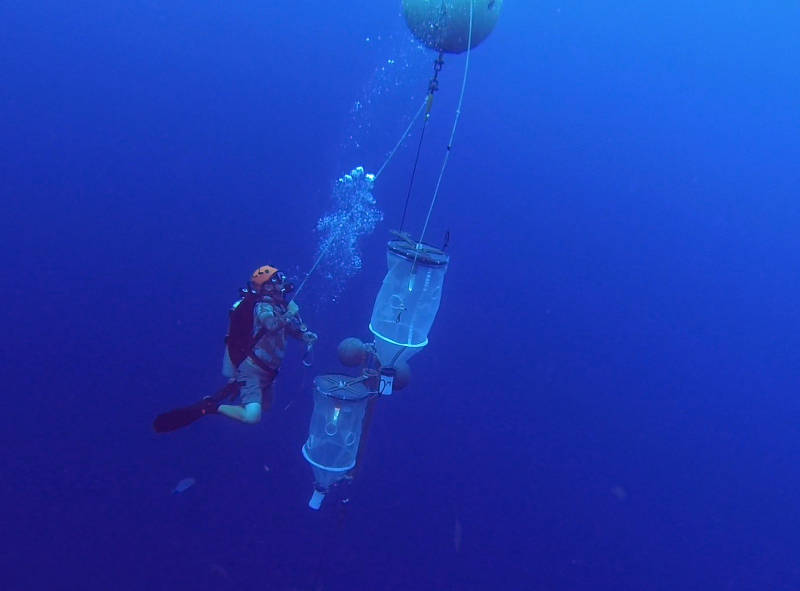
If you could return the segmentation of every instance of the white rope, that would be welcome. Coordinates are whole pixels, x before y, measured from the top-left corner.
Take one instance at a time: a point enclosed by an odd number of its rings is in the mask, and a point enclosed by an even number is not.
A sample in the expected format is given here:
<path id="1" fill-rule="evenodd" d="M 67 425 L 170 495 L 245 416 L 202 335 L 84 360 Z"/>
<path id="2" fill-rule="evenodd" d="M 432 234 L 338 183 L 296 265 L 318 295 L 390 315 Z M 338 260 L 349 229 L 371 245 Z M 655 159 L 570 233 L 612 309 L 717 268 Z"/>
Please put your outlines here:
<path id="1" fill-rule="evenodd" d="M 474 0 L 470 1 L 470 12 L 468 42 L 463 80 L 454 123 L 443 162 L 420 238 L 418 248 L 422 244 L 438 194 L 453 144 L 456 130 L 459 120 L 465 91 L 470 59 L 472 40 Z M 426 105 L 428 99 L 427 94 L 425 99 L 405 131 L 375 175 L 376 181 L 410 132 Z M 332 238 L 325 246 L 295 292 L 293 297 L 297 297 L 310 277 L 315 271 L 325 255 L 332 242 Z M 417 257 L 415 254 L 415 263 Z"/>
<path id="2" fill-rule="evenodd" d="M 386 159 L 375 175 L 376 180 L 381 174 L 400 146 L 406 139 L 425 106 L 427 101 L 427 96 L 409 124 L 407 128 Z"/>
<path id="3" fill-rule="evenodd" d="M 447 149 L 429 208 L 425 222 L 423 227 L 418 246 L 422 244 L 438 194 L 453 144 L 457 126 L 459 121 L 465 91 L 470 59 L 473 22 L 473 12 L 474 0 L 470 1 L 470 13 L 468 43 L 465 66 L 461 90 L 453 126 Z"/>
<path id="4" fill-rule="evenodd" d="M 314 263 L 309 271 L 308 271 L 298 287 L 294 292 L 292 299 L 294 299 L 298 297 L 304 286 L 315 271 L 327 252 L 333 241 L 334 236 L 330 236 L 326 244 L 322 249 L 318 257 Z"/>
<path id="5" fill-rule="evenodd" d="M 407 137 L 423 110 L 427 102 L 427 95 L 426 98 L 412 119 L 405 131 L 375 175 L 375 181 L 378 178 Z M 300 284 L 294 292 L 293 299 L 298 296 L 309 279 L 313 274 L 325 256 L 328 250 L 332 244 L 336 235 L 334 233 L 326 242 L 312 266 L 303 279 Z"/>

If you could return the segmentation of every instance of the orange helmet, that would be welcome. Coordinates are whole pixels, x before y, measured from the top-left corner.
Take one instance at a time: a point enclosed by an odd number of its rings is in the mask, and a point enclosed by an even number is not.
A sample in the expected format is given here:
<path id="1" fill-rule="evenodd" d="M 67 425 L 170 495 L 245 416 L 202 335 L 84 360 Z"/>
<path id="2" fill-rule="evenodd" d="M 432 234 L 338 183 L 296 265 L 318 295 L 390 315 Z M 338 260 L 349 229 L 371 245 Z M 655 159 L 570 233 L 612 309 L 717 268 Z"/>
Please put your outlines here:
<path id="1" fill-rule="evenodd" d="M 264 265 L 255 270 L 252 274 L 250 280 L 252 288 L 259 291 L 263 285 L 272 279 L 275 274 L 278 273 L 278 269 L 269 265 Z"/>

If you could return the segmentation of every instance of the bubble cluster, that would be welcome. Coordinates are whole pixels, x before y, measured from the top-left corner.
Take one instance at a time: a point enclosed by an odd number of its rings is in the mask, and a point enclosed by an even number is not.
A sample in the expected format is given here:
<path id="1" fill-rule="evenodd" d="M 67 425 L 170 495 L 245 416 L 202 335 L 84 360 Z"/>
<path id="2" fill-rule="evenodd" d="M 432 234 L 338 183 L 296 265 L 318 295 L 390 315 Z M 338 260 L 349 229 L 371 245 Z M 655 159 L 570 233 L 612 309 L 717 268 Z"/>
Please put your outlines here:
<path id="1" fill-rule="evenodd" d="M 432 58 L 430 52 L 413 39 L 404 25 L 397 18 L 397 30 L 365 39 L 365 50 L 373 53 L 375 67 L 351 107 L 341 147 L 344 158 L 371 158 L 381 154 L 387 142 L 386 133 L 393 135 L 396 129 L 386 127 L 386 121 L 394 122 L 400 130 L 409 122 L 402 122 L 403 114 L 409 110 L 413 113 L 413 106 L 403 106 L 398 114 L 398 105 L 412 105 L 421 101 L 425 93 L 430 75 Z"/>
<path id="2" fill-rule="evenodd" d="M 375 176 L 371 174 L 366 174 L 363 167 L 359 166 L 337 180 L 332 192 L 333 210 L 319 219 L 316 228 L 319 239 L 316 257 L 320 259 L 318 273 L 334 284 L 329 292 L 333 299 L 340 294 L 347 280 L 359 272 L 362 266 L 362 261 L 358 243 L 361 237 L 372 232 L 383 218 L 383 214 L 377 206 L 373 194 Z"/>

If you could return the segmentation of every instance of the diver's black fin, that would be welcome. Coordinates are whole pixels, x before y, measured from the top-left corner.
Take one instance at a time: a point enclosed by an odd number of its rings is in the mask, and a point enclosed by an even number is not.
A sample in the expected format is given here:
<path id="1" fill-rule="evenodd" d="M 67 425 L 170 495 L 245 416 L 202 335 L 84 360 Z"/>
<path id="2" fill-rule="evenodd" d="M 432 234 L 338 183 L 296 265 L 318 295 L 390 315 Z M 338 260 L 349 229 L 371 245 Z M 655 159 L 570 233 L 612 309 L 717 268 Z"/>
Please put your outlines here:
<path id="1" fill-rule="evenodd" d="M 218 404 L 209 399 L 205 399 L 197 403 L 186 407 L 174 409 L 157 416 L 153 423 L 154 430 L 158 433 L 170 432 L 187 426 L 206 415 L 215 412 Z"/>
<path id="2" fill-rule="evenodd" d="M 174 431 L 189 425 L 206 415 L 216 413 L 219 405 L 223 399 L 237 395 L 242 382 L 231 382 L 212 396 L 208 396 L 192 405 L 171 410 L 157 416 L 153 423 L 154 430 L 158 433 L 162 433 Z"/>

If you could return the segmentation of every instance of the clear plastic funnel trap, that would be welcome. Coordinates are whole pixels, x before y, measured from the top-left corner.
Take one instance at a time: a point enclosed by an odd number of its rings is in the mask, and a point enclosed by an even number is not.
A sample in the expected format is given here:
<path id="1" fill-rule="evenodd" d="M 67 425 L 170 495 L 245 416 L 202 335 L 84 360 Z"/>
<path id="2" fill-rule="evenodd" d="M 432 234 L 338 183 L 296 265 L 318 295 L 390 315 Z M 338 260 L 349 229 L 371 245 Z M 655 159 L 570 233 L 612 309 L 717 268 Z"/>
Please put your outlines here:
<path id="1" fill-rule="evenodd" d="M 326 374 L 314 378 L 314 406 L 311 418 L 308 438 L 302 449 L 302 453 L 311 466 L 314 473 L 315 489 L 324 492 L 333 484 L 345 477 L 347 472 L 355 467 L 366 407 L 370 393 L 362 379 L 338 374 Z"/>
<path id="2" fill-rule="evenodd" d="M 442 292 L 443 283 L 450 257 L 440 249 L 410 240 L 399 239 L 389 241 L 387 248 L 387 258 L 388 270 L 375 301 L 369 328 L 375 337 L 376 352 L 382 366 L 392 367 L 400 360 L 405 361 L 427 345 L 429 333 L 439 308 Z"/>

